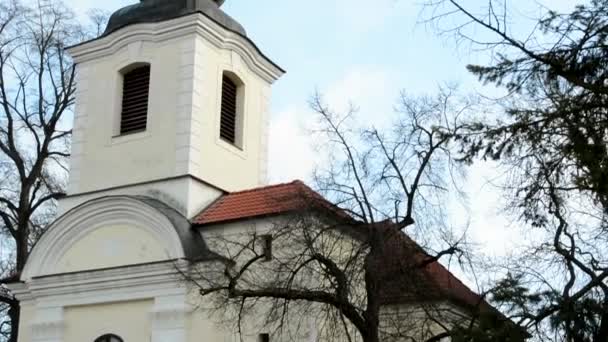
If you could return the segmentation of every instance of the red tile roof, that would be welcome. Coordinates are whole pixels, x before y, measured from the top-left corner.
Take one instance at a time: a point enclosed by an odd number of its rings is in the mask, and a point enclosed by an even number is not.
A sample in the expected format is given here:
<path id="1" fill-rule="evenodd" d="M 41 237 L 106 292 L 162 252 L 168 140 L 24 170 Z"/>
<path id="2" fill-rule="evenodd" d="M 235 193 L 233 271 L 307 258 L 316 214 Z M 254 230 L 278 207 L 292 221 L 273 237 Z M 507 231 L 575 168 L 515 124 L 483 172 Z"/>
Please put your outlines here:
<path id="1" fill-rule="evenodd" d="M 424 295 L 453 300 L 462 305 L 474 307 L 492 308 L 480 296 L 472 291 L 447 269 L 438 262 L 431 262 L 424 269 L 420 274 L 416 275 L 424 285 L 417 284 L 417 289 L 412 289 L 412 274 L 407 274 L 406 268 L 412 270 L 412 261 L 419 263 L 428 257 L 420 247 L 404 233 L 395 229 L 391 223 L 382 223 L 377 226 L 386 232 L 386 247 L 383 254 L 378 262 L 383 266 L 378 268 L 384 270 L 386 275 L 383 280 L 387 286 L 383 295 L 385 303 L 393 303 L 411 299 L 413 292 L 422 290 Z M 212 204 L 193 219 L 193 225 L 200 226 L 281 214 L 310 208 L 311 204 L 329 210 L 343 218 L 350 217 L 300 181 L 293 182 L 226 194 Z M 403 275 L 395 277 L 396 273 Z M 422 294 L 414 294 L 417 297 Z"/>
<path id="2" fill-rule="evenodd" d="M 309 208 L 311 202 L 321 203 L 325 206 L 330 206 L 329 202 L 325 201 L 320 195 L 311 189 L 302 182 L 297 180 L 293 182 L 269 186 L 265 187 L 227 194 L 221 197 L 193 219 L 193 224 L 198 225 L 205 225 L 279 214 Z"/>
<path id="3" fill-rule="evenodd" d="M 383 254 L 380 258 L 381 268 L 386 276 L 383 280 L 384 288 L 384 300 L 387 304 L 410 300 L 412 296 L 416 298 L 437 299 L 449 299 L 469 307 L 487 309 L 491 307 L 483 299 L 483 298 L 469 288 L 439 262 L 435 261 L 417 244 L 404 233 L 396 229 L 392 223 L 379 224 L 377 229 L 383 230 L 385 238 Z"/>

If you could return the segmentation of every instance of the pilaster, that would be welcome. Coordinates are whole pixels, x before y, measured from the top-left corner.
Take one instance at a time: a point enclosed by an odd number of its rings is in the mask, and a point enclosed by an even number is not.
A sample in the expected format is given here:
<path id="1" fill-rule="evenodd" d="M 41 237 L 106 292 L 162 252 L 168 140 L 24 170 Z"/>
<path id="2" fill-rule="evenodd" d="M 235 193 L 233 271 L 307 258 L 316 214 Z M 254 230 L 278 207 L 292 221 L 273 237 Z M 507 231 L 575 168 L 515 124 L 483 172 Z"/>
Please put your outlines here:
<path id="1" fill-rule="evenodd" d="M 180 62 L 178 76 L 176 123 L 176 153 L 175 174 L 198 174 L 200 167 L 198 164 L 198 159 L 193 156 L 200 154 L 201 139 L 200 134 L 199 123 L 195 114 L 200 110 L 200 90 L 195 87 L 197 80 L 200 76 L 202 65 L 198 62 L 200 52 L 196 47 L 196 38 L 193 34 L 191 38 L 182 43 L 180 54 Z"/>
<path id="2" fill-rule="evenodd" d="M 268 170 L 269 156 L 269 140 L 270 118 L 270 87 L 262 89 L 260 96 L 261 129 L 260 136 L 261 142 L 260 140 L 259 173 L 259 183 L 261 186 L 269 184 L 269 174 Z"/>
<path id="3" fill-rule="evenodd" d="M 83 65 L 78 67 L 76 76 L 77 84 L 74 124 L 72 138 L 72 145 L 70 161 L 70 178 L 68 192 L 73 193 L 78 192 L 80 182 L 81 164 L 86 135 L 86 130 L 88 123 L 88 104 L 89 74 L 90 72 L 87 66 Z"/>
<path id="4" fill-rule="evenodd" d="M 48 308 L 37 308 L 36 317 L 30 326 L 31 330 L 32 342 L 62 342 L 65 329 L 65 324 L 63 314 L 63 307 L 50 307 Z"/>
<path id="5" fill-rule="evenodd" d="M 151 342 L 185 342 L 187 338 L 187 320 L 192 310 L 186 303 L 185 299 L 185 295 L 174 295 L 170 296 L 159 297 L 155 298 L 154 310 L 150 313 L 152 326 L 152 337 Z"/>

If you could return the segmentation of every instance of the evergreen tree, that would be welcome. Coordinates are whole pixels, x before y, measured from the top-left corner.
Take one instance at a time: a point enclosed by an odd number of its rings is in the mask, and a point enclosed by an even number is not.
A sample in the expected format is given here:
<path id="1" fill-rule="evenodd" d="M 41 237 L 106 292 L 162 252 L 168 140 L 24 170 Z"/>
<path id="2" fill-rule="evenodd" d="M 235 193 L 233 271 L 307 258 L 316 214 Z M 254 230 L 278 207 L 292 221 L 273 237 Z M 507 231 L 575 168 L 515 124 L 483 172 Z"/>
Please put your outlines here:
<path id="1" fill-rule="evenodd" d="M 513 28 L 509 26 L 511 10 L 504 1 L 487 1 L 482 12 L 476 13 L 456 0 L 432 1 L 432 8 L 446 14 L 433 16 L 443 24 L 450 22 L 446 17 L 462 19 L 452 32 L 488 49 L 495 58 L 487 65 L 470 65 L 467 69 L 485 83 L 503 87 L 509 94 L 500 104 L 503 110 L 495 119 L 470 122 L 466 131 L 458 135 L 463 161 L 472 163 L 481 158 L 499 161 L 508 171 L 507 192 L 512 207 L 531 228 L 535 238 L 525 253 L 510 263 L 509 268 L 516 273 L 497 285 L 494 295 L 520 324 L 544 340 L 571 341 L 608 341 L 608 157 L 608 0 L 594 0 L 578 6 L 565 15 L 549 9 L 528 36 L 517 37 Z M 472 36 L 469 29 L 484 29 Z"/>

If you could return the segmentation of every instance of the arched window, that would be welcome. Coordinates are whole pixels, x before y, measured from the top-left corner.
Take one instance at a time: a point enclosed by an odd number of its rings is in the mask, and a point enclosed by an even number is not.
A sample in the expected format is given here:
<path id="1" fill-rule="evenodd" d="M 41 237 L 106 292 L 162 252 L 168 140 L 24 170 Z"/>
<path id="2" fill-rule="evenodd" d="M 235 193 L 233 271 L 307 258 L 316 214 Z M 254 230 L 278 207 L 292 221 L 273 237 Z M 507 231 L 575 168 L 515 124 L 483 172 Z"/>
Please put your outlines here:
<path id="1" fill-rule="evenodd" d="M 110 334 L 99 337 L 94 341 L 97 342 L 123 342 L 123 340 L 119 337 L 115 335 Z"/>
<path id="2" fill-rule="evenodd" d="M 242 147 L 243 106 L 244 96 L 244 84 L 233 74 L 228 72 L 224 72 L 222 79 L 221 109 L 220 126 L 220 138 L 225 141 L 240 148 Z"/>
<path id="3" fill-rule="evenodd" d="M 149 64 L 144 64 L 129 68 L 122 72 L 123 78 L 123 85 L 122 104 L 120 124 L 120 135 L 140 132 L 146 130 L 147 122 L 148 105 L 150 81 L 150 72 L 151 68 Z"/>

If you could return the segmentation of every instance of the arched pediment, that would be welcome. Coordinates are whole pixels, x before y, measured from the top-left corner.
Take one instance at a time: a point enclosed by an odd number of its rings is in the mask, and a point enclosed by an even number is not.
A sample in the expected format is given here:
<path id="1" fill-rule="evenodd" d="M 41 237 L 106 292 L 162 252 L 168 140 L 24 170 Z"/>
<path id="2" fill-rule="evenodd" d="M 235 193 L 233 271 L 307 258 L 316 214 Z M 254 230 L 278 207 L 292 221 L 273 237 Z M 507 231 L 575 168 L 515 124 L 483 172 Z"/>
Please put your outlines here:
<path id="1" fill-rule="evenodd" d="M 188 220 L 172 209 L 160 202 L 151 198 L 123 196 L 112 196 L 92 200 L 71 210 L 54 222 L 33 249 L 21 277 L 25 281 L 40 276 L 99 269 L 187 258 L 199 258 L 208 253 L 204 243 L 199 235 L 192 232 Z"/>

